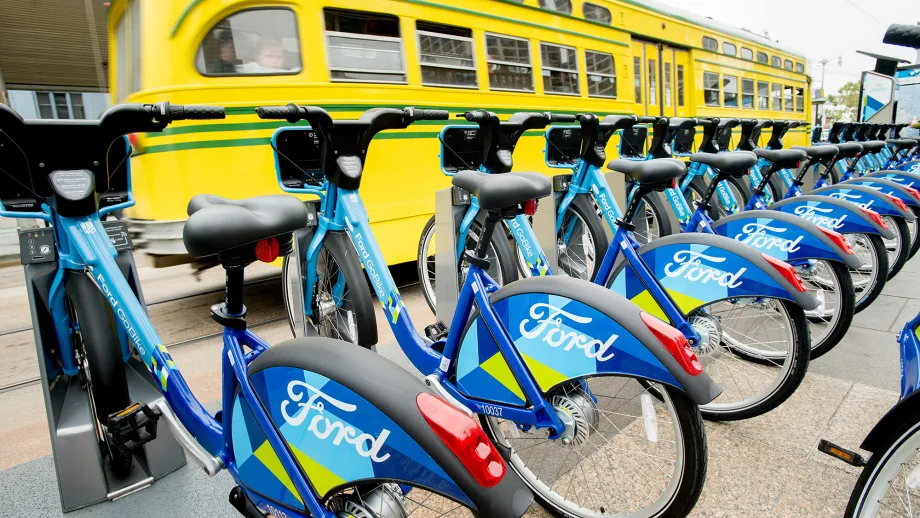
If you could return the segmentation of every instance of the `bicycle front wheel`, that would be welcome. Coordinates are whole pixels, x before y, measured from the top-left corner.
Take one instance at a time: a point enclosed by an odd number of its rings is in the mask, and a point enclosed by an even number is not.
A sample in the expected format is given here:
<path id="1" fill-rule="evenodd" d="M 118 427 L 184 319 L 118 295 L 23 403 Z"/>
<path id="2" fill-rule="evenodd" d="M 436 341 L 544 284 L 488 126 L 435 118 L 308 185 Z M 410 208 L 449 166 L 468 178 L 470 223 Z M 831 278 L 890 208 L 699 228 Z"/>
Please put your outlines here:
<path id="1" fill-rule="evenodd" d="M 483 428 L 495 444 L 507 451 L 510 466 L 532 490 L 538 502 L 555 516 L 596 517 L 624 516 L 637 517 L 686 516 L 696 504 L 705 479 L 707 457 L 705 436 L 698 407 L 682 392 L 674 388 L 628 377 L 604 376 L 566 383 L 547 393 L 547 398 L 572 427 L 566 431 L 568 439 L 548 440 L 544 430 L 532 428 L 525 431 L 512 421 L 483 416 Z"/>
<path id="2" fill-rule="evenodd" d="M 745 419 L 763 414 L 775 408 L 791 396 L 803 379 L 807 370 L 811 348 L 805 311 L 793 302 L 781 299 L 757 298 L 740 298 L 716 302 L 692 313 L 688 320 L 701 337 L 701 342 L 694 350 L 710 377 L 724 389 L 722 394 L 709 404 L 701 406 L 703 417 L 714 420 L 730 420 Z"/>
<path id="3" fill-rule="evenodd" d="M 849 518 L 874 518 L 878 516 L 920 517 L 920 493 L 917 489 L 918 466 L 920 468 L 920 422 L 905 422 L 887 439 L 885 449 L 880 449 L 874 453 L 858 479 L 850 498 L 845 515 Z"/>
<path id="4" fill-rule="evenodd" d="M 601 261 L 608 248 L 609 242 L 601 218 L 598 214 L 591 199 L 584 195 L 579 195 L 571 203 L 564 214 L 557 236 L 557 263 L 560 271 L 568 276 L 590 281 L 595 277 Z"/>
<path id="5" fill-rule="evenodd" d="M 330 232 L 326 236 L 318 253 L 316 267 L 316 280 L 311 301 L 312 315 L 305 319 L 303 291 L 305 280 L 305 251 L 296 251 L 284 257 L 282 271 L 284 301 L 294 337 L 302 337 L 308 334 L 308 328 L 322 336 L 346 341 L 369 349 L 377 343 L 376 315 L 370 290 L 354 247 L 346 234 L 342 232 Z M 299 269 L 294 261 L 300 261 Z"/>

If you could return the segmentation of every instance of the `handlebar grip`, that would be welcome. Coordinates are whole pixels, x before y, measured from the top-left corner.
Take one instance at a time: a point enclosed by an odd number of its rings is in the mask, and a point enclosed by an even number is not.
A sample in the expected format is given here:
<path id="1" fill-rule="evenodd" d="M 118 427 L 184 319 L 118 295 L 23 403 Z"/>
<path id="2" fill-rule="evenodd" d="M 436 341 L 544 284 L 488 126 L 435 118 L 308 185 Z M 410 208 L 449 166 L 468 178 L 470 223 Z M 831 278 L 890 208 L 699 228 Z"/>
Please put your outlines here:
<path id="1" fill-rule="evenodd" d="M 450 113 L 446 110 L 429 110 L 415 109 L 413 114 L 413 118 L 417 121 L 422 120 L 446 120 L 450 118 Z"/>
<path id="2" fill-rule="evenodd" d="M 637 121 L 636 122 L 640 124 L 648 124 L 655 123 L 657 119 L 657 117 L 637 117 Z"/>
<path id="3" fill-rule="evenodd" d="M 296 105 L 290 104 L 286 106 L 271 106 L 257 107 L 255 110 L 260 119 L 280 119 L 295 122 L 301 118 L 300 110 Z"/>
<path id="4" fill-rule="evenodd" d="M 225 119 L 225 110 L 222 106 L 200 105 L 169 105 L 169 116 L 171 120 L 196 120 L 221 119 Z"/>
<path id="5" fill-rule="evenodd" d="M 482 122 L 487 120 L 488 114 L 483 110 L 478 110 L 474 111 L 469 111 L 456 116 L 465 118 L 468 122 Z"/>
<path id="6" fill-rule="evenodd" d="M 550 122 L 576 122 L 577 119 L 575 115 L 565 114 L 559 114 L 551 113 L 549 118 Z"/>

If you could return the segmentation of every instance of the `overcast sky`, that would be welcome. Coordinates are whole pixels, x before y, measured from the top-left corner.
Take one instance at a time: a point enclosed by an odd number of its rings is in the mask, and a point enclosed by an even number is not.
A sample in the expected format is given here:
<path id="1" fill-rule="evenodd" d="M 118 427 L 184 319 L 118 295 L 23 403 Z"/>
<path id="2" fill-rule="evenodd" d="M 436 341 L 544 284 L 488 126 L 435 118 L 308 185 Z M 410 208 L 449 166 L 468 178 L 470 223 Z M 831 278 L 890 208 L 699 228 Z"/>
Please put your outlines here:
<path id="1" fill-rule="evenodd" d="M 917 55 L 915 50 L 881 43 L 884 32 L 891 23 L 912 24 L 920 22 L 920 2 L 915 0 L 657 0 L 667 4 L 759 33 L 767 29 L 770 38 L 801 52 L 809 59 L 816 88 L 821 86 L 821 59 L 830 59 L 825 72 L 825 93 L 835 93 L 846 81 L 858 81 L 862 70 L 873 70 L 876 60 L 855 52 L 861 50 L 906 59 L 913 63 Z M 842 65 L 838 65 L 837 57 L 842 57 Z"/>

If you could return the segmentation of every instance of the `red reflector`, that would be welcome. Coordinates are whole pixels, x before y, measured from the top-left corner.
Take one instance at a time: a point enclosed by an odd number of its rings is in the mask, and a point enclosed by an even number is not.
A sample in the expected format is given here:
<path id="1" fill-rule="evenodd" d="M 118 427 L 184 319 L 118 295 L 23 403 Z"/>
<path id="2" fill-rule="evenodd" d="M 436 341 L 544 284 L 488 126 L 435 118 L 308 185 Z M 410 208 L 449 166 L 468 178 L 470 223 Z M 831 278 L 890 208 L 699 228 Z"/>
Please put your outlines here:
<path id="1" fill-rule="evenodd" d="M 659 319 L 645 312 L 640 312 L 640 316 L 647 327 L 673 356 L 687 373 L 693 376 L 699 375 L 703 370 L 702 366 L 694 352 L 692 350 L 685 336 L 678 330 Z"/>
<path id="2" fill-rule="evenodd" d="M 887 224 L 878 213 L 872 210 L 861 207 L 859 208 L 871 219 L 877 224 L 885 229 L 889 228 Z"/>
<path id="3" fill-rule="evenodd" d="M 792 266 L 785 262 L 765 254 L 761 254 L 767 262 L 800 292 L 806 292 L 807 289 L 799 275 Z"/>
<path id="4" fill-rule="evenodd" d="M 818 227 L 831 241 L 842 249 L 845 254 L 850 255 L 854 253 L 852 249 L 846 239 L 843 235 L 835 231 L 823 228 L 824 227 Z"/>
<path id="5" fill-rule="evenodd" d="M 679 187 L 679 183 L 678 178 L 673 178 L 670 183 L 670 188 L 675 189 L 676 189 Z"/>
<path id="6" fill-rule="evenodd" d="M 280 249 L 279 243 L 276 238 L 272 237 L 273 238 L 264 239 L 257 242 L 255 246 L 255 252 L 256 256 L 261 262 L 270 263 L 277 259 Z"/>
<path id="7" fill-rule="evenodd" d="M 885 194 L 891 202 L 901 209 L 903 211 L 908 211 L 908 209 L 905 203 L 899 198 L 889 194 Z"/>
<path id="8" fill-rule="evenodd" d="M 919 201 L 920 201 L 920 191 L 911 187 L 905 187 L 905 188 L 913 197 Z"/>
<path id="9" fill-rule="evenodd" d="M 528 200 L 523 203 L 523 207 L 525 214 L 529 216 L 533 216 L 537 209 L 537 202 L 536 198 L 531 200 Z"/>
<path id="10" fill-rule="evenodd" d="M 420 411 L 433 430 L 456 456 L 480 485 L 487 488 L 493 487 L 500 482 L 506 471 L 506 465 L 477 422 L 439 398 L 429 393 L 420 393 L 417 397 L 417 404 Z"/>

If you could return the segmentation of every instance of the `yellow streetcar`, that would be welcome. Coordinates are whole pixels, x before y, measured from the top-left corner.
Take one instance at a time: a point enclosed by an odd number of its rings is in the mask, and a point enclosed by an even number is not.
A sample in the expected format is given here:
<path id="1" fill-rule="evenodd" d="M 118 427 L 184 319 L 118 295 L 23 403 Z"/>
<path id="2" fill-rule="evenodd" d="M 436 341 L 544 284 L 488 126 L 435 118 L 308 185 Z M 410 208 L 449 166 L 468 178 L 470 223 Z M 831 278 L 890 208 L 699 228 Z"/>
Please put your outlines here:
<path id="1" fill-rule="evenodd" d="M 257 119 L 255 106 L 289 103 L 320 105 L 340 118 L 355 118 L 367 108 L 376 106 L 441 108 L 456 112 L 483 107 L 505 117 L 516 111 L 592 112 L 598 114 L 634 113 L 642 115 L 734 117 L 801 120 L 807 124 L 787 136 L 788 144 L 806 144 L 810 110 L 810 82 L 804 57 L 766 38 L 698 16 L 644 1 L 510 0 L 114 0 L 108 15 L 110 46 L 109 74 L 113 102 L 205 103 L 228 107 L 226 121 L 177 123 L 161 133 L 133 135 L 132 171 L 136 204 L 127 214 L 150 254 L 160 257 L 185 254 L 180 235 L 189 198 L 204 192 L 235 198 L 279 192 L 270 144 L 272 131 L 285 124 Z M 418 236 L 433 211 L 434 191 L 450 184 L 439 168 L 437 136 L 443 121 L 377 136 L 365 168 L 362 195 L 386 260 L 391 264 L 416 260 Z M 542 131 L 522 137 L 515 157 L 516 169 L 544 171 Z"/>

